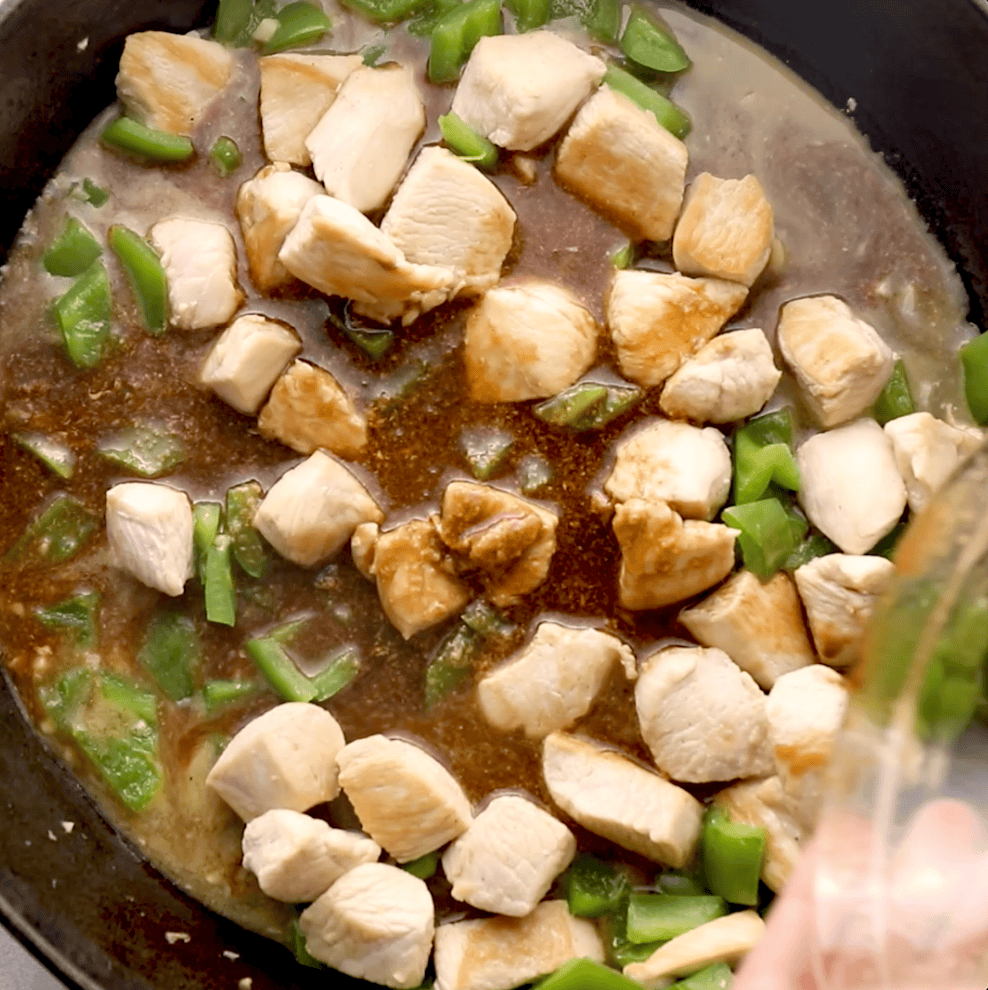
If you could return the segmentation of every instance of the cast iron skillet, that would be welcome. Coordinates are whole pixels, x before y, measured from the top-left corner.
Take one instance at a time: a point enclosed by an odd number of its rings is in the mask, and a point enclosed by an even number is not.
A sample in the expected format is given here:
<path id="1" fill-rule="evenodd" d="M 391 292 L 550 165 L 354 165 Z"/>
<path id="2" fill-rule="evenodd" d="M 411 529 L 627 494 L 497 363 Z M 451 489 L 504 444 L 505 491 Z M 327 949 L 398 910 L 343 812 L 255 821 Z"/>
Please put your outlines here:
<path id="1" fill-rule="evenodd" d="M 296 967 L 287 951 L 216 916 L 182 894 L 143 862 L 131 846 L 109 828 L 80 787 L 27 728 L 8 685 L 0 679 L 0 918 L 62 979 L 85 990 L 214 990 L 232 990 L 246 976 L 255 990 L 367 985 Z M 718 17 L 780 58 L 839 108 L 854 98 L 856 123 L 896 171 L 960 269 L 971 296 L 971 319 L 982 326 L 988 306 L 988 4 L 985 0 L 888 0 L 882 4 L 861 0 L 689 0 L 698 11 Z M 113 80 L 124 34 L 150 27 L 184 31 L 212 15 L 212 3 L 195 0 L 1 0 L 0 11 L 0 186 L 6 199 L 0 215 L 0 252 L 6 253 L 23 217 L 77 134 L 114 97 Z M 192 940 L 168 945 L 164 932 L 187 932 Z M 63 820 L 76 823 L 70 835 L 61 828 Z"/>

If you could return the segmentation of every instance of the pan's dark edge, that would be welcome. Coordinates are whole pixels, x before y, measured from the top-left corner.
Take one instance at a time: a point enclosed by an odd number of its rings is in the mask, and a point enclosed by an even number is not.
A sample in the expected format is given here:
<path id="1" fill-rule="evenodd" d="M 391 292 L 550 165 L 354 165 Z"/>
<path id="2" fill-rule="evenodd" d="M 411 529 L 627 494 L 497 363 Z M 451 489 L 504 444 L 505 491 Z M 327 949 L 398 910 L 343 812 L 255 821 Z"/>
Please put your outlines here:
<path id="1" fill-rule="evenodd" d="M 284 950 L 210 913 L 162 879 L 114 832 L 65 768 L 26 727 L 8 684 L 0 679 L 0 919 L 66 983 L 81 990 L 229 990 L 247 976 L 256 990 L 359 986 L 355 981 L 299 970 Z M 988 155 L 976 146 L 988 119 L 988 6 L 981 0 L 926 4 L 908 0 L 868 3 L 852 0 L 801 3 L 781 0 L 688 0 L 691 7 L 719 19 L 774 53 L 839 108 L 856 99 L 855 121 L 898 174 L 961 271 L 972 297 L 972 318 L 982 323 L 988 308 L 988 263 L 985 241 L 973 232 L 988 225 Z M 22 219 L 75 137 L 97 110 L 113 100 L 113 79 L 123 33 L 151 26 L 184 31 L 201 19 L 211 0 L 4 0 L 0 7 L 0 50 L 4 57 L 0 109 L 0 183 L 6 205 L 0 216 L 0 260 L 5 255 Z M 170 946 L 163 939 L 165 932 L 188 932 L 191 940 Z"/>
<path id="2" fill-rule="evenodd" d="M 901 179 L 920 212 L 960 270 L 971 299 L 971 319 L 984 330 L 988 303 L 988 159 L 983 142 L 988 123 L 988 4 L 980 0 L 953 3 L 920 3 L 910 0 L 863 3 L 859 0 L 809 0 L 803 3 L 780 3 L 773 0 L 687 0 L 688 5 L 725 23 L 775 55 L 838 108 L 856 106 L 850 116 Z"/>

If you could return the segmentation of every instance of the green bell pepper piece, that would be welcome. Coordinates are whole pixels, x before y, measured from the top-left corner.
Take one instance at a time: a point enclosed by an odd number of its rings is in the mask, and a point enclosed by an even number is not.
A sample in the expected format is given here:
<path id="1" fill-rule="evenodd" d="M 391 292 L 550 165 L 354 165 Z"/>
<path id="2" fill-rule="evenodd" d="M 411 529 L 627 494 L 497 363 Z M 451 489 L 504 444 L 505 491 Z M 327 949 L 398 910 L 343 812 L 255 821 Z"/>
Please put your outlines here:
<path id="1" fill-rule="evenodd" d="M 884 425 L 891 420 L 914 413 L 915 406 L 904 363 L 900 358 L 895 362 L 891 376 L 881 392 L 872 409 L 873 415 L 880 425 Z"/>
<path id="2" fill-rule="evenodd" d="M 186 136 L 158 130 L 146 126 L 129 117 L 120 117 L 106 127 L 100 135 L 100 140 L 104 145 L 123 152 L 133 157 L 153 163 L 176 163 L 188 161 L 194 154 L 194 149 L 191 139 Z"/>
<path id="3" fill-rule="evenodd" d="M 686 139 L 692 128 L 692 121 L 687 113 L 666 97 L 630 73 L 614 65 L 609 65 L 603 80 L 606 85 L 625 96 L 641 108 L 652 115 L 660 125 L 680 139 Z"/>
<path id="4" fill-rule="evenodd" d="M 145 327 L 154 335 L 162 334 L 166 327 L 168 307 L 168 286 L 166 273 L 157 253 L 149 243 L 135 232 L 121 225 L 113 225 L 109 232 L 109 243 L 124 270 L 137 302 Z"/>
<path id="5" fill-rule="evenodd" d="M 290 48 L 297 48 L 313 44 L 332 28 L 332 22 L 322 9 L 304 0 L 298 0 L 281 9 L 276 16 L 278 26 L 274 34 L 262 47 L 262 55 L 274 54 Z"/>
<path id="6" fill-rule="evenodd" d="M 194 690 L 194 674 L 200 669 L 202 662 L 201 646 L 192 619 L 178 612 L 170 610 L 155 615 L 149 623 L 137 656 L 138 663 L 149 673 L 164 693 L 175 702 L 191 696 Z"/>
<path id="7" fill-rule="evenodd" d="M 502 30 L 501 10 L 498 0 L 470 0 L 452 9 L 437 21 L 431 33 L 431 43 L 428 64 L 428 79 L 437 84 L 457 80 L 462 66 L 481 37 L 500 34 Z"/>
<path id="8" fill-rule="evenodd" d="M 66 493 L 58 493 L 41 513 L 32 521 L 19 539 L 12 545 L 3 558 L 5 563 L 33 563 L 56 564 L 64 563 L 79 554 L 100 527 L 99 519 L 74 498 Z"/>
<path id="9" fill-rule="evenodd" d="M 709 890 L 730 903 L 752 906 L 758 904 L 758 887 L 765 847 L 766 834 L 763 828 L 732 821 L 722 809 L 715 807 L 706 812 L 701 835 L 701 855 L 704 873 Z"/>
<path id="10" fill-rule="evenodd" d="M 55 320 L 63 338 L 69 360 L 78 368 L 89 369 L 95 366 L 103 356 L 110 332 L 112 308 L 109 278 L 104 263 L 96 260 L 55 303 L 54 310 Z"/>
<path id="11" fill-rule="evenodd" d="M 42 261 L 45 268 L 52 275 L 73 277 L 82 274 L 103 252 L 95 237 L 75 217 L 68 217 L 60 233 L 44 253 Z"/>
<path id="12" fill-rule="evenodd" d="M 620 49 L 633 63 L 656 72 L 672 73 L 683 72 L 693 64 L 672 33 L 653 12 L 641 5 L 634 5 L 620 41 Z"/>

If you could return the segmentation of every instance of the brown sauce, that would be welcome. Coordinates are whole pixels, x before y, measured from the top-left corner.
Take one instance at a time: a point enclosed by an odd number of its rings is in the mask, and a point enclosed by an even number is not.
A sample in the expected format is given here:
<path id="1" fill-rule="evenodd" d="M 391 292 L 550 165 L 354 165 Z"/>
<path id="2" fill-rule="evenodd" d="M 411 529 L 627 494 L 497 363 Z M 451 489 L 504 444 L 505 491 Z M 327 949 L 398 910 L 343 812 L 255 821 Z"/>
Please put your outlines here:
<path id="1" fill-rule="evenodd" d="M 516 441 L 495 483 L 517 491 L 518 463 L 536 453 L 551 463 L 555 477 L 538 495 L 559 509 L 558 547 L 546 583 L 507 614 L 515 629 L 482 654 L 476 677 L 518 648 L 540 616 L 553 615 L 605 625 L 640 649 L 679 633 L 674 609 L 636 614 L 618 608 L 616 594 L 619 553 L 609 525 L 591 510 L 589 494 L 598 483 L 614 441 L 637 417 L 656 413 L 658 393 L 600 434 L 574 436 L 540 423 L 525 404 L 480 405 L 465 396 L 459 347 L 466 304 L 455 302 L 398 333 L 398 344 L 376 364 L 325 324 L 326 302 L 308 293 L 297 300 L 259 298 L 250 285 L 233 204 L 237 188 L 263 164 L 256 116 L 257 74 L 245 57 L 241 78 L 204 121 L 197 146 L 206 147 L 222 132 L 236 138 L 246 161 L 232 179 L 219 179 L 205 157 L 185 169 L 142 169 L 98 148 L 91 129 L 63 164 L 67 179 L 89 176 L 114 193 L 103 211 L 71 205 L 99 238 L 112 216 L 140 231 L 167 215 L 189 213 L 226 222 L 237 242 L 247 309 L 286 319 L 303 335 L 306 357 L 328 368 L 360 396 L 369 413 L 370 442 L 357 467 L 379 493 L 391 519 L 429 513 L 449 479 L 468 475 L 458 438 L 465 427 L 490 426 L 510 432 Z M 904 355 L 922 407 L 943 415 L 963 408 L 953 352 L 969 334 L 960 282 L 892 178 L 843 119 L 762 55 L 702 19 L 676 10 L 667 17 L 696 64 L 677 85 L 675 97 L 693 116 L 690 177 L 705 169 L 729 178 L 755 171 L 767 189 L 791 261 L 783 274 L 764 279 L 730 326 L 760 326 L 771 336 L 782 301 L 819 290 L 842 295 Z M 139 329 L 121 273 L 108 257 L 116 307 L 113 349 L 95 370 L 82 374 L 68 365 L 45 309 L 64 286 L 43 272 L 39 257 L 62 223 L 67 181 L 56 179 L 39 203 L 10 261 L 0 302 L 2 368 L 0 463 L 0 556 L 55 491 L 68 490 L 101 515 L 105 490 L 124 477 L 99 456 L 97 446 L 110 432 L 146 419 L 186 437 L 187 459 L 167 480 L 196 498 L 220 498 L 230 485 L 251 477 L 267 486 L 297 457 L 194 382 L 214 332 L 170 333 L 155 339 Z M 320 647 L 355 645 L 364 661 L 359 679 L 327 704 L 350 740 L 380 731 L 412 735 L 440 755 L 476 803 L 499 789 L 522 789 L 548 803 L 539 768 L 539 747 L 517 734 L 503 735 L 485 723 L 469 685 L 426 714 L 422 701 L 424 665 L 449 627 L 427 630 L 407 644 L 383 617 L 374 587 L 359 576 L 345 553 L 321 575 L 280 563 L 263 583 L 243 580 L 235 629 L 205 623 L 199 586 L 192 581 L 178 604 L 195 617 L 206 657 L 201 679 L 255 676 L 242 644 L 258 631 L 299 613 L 313 612 Z M 161 704 L 166 791 L 141 815 L 125 815 L 69 747 L 64 752 L 154 862 L 220 911 L 278 937 L 288 913 L 263 897 L 239 866 L 239 822 L 201 786 L 214 741 L 276 702 L 265 695 L 206 721 L 186 705 Z M 81 585 L 101 591 L 102 664 L 137 674 L 134 655 L 159 598 L 110 568 L 103 534 L 83 556 L 54 570 L 0 565 L 0 633 L 6 664 L 30 714 L 48 732 L 36 695 L 70 660 L 59 640 L 30 617 L 33 606 L 59 601 Z M 536 152 L 537 181 L 528 187 L 506 169 L 495 180 L 518 214 L 518 231 L 505 276 L 556 279 L 574 290 L 601 319 L 613 251 L 624 235 L 552 183 L 550 146 Z M 578 729 L 647 761 L 637 726 L 631 685 L 616 674 Z M 64 484 L 10 438 L 22 428 L 43 432 L 69 445 L 79 458 L 72 482 Z M 398 377 L 417 360 L 427 371 L 402 399 L 388 399 Z M 426 86 L 430 122 L 449 107 L 453 88 Z M 389 57 L 421 57 L 421 47 L 400 32 Z M 364 40 L 343 18 L 340 51 Z M 605 852 L 606 843 L 579 832 L 587 848 Z M 599 365 L 613 368 L 613 356 L 602 343 Z M 661 252 L 646 264 L 664 267 Z M 780 395 L 794 394 L 788 376 Z M 434 124 L 423 141 L 437 140 Z"/>

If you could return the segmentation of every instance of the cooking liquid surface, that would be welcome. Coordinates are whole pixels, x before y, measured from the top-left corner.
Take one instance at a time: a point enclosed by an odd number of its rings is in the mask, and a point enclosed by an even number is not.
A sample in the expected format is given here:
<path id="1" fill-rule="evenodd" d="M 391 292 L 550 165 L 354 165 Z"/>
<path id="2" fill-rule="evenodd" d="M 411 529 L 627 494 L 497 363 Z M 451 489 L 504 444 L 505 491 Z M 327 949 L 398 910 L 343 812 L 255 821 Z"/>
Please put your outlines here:
<path id="1" fill-rule="evenodd" d="M 640 650 L 682 632 L 670 610 L 631 614 L 617 606 L 618 549 L 608 523 L 592 512 L 589 495 L 599 485 L 615 438 L 639 417 L 658 413 L 658 389 L 636 410 L 597 434 L 572 435 L 539 422 L 526 404 L 480 405 L 466 398 L 459 347 L 467 304 L 457 301 L 397 332 L 396 346 L 376 364 L 326 323 L 327 303 L 313 294 L 290 300 L 258 297 L 251 287 L 233 205 L 237 189 L 263 164 L 256 114 L 257 78 L 252 56 L 245 56 L 239 80 L 210 112 L 195 143 L 202 150 L 223 132 L 236 139 L 245 161 L 232 178 L 220 179 L 204 154 L 186 169 L 141 168 L 98 148 L 94 138 L 111 109 L 83 137 L 38 205 L 11 259 L 0 299 L 3 433 L 0 459 L 0 554 L 11 545 L 51 494 L 66 489 L 101 516 L 106 488 L 124 478 L 97 454 L 99 440 L 136 421 L 152 421 L 186 438 L 187 460 L 165 480 L 196 498 L 221 499 L 229 485 L 254 477 L 266 487 L 299 458 L 194 382 L 215 331 L 148 336 L 139 326 L 122 273 L 107 252 L 115 305 L 114 346 L 98 368 L 82 374 L 68 365 L 46 309 L 66 284 L 45 274 L 39 260 L 70 207 L 103 243 L 111 221 L 142 231 L 175 213 L 223 221 L 235 236 L 248 310 L 286 319 L 301 333 L 305 357 L 325 367 L 359 396 L 368 412 L 370 441 L 356 468 L 393 519 L 428 515 L 449 479 L 469 476 L 459 437 L 464 427 L 490 426 L 511 432 L 516 442 L 494 484 L 515 490 L 520 460 L 537 453 L 553 465 L 554 479 L 537 494 L 560 510 L 558 546 L 547 581 L 509 614 L 513 631 L 489 643 L 474 674 L 478 676 L 520 647 L 541 615 L 605 625 Z M 733 179 L 754 171 L 766 189 L 789 260 L 783 273 L 763 277 L 730 327 L 762 327 L 771 338 L 782 302 L 819 291 L 840 295 L 905 358 L 919 407 L 944 416 L 964 409 L 954 351 L 971 333 L 961 283 L 892 178 L 845 119 L 778 66 L 712 23 L 676 9 L 665 14 L 695 64 L 678 82 L 672 97 L 694 117 L 689 178 L 704 170 Z M 374 587 L 357 573 L 345 552 L 319 575 L 279 562 L 264 581 L 239 580 L 238 623 L 233 629 L 205 623 L 199 585 L 193 581 L 177 604 L 195 616 L 206 656 L 202 679 L 256 677 L 242 644 L 263 629 L 303 612 L 316 614 L 307 634 L 313 654 L 353 643 L 364 661 L 357 680 L 327 704 L 350 740 L 378 732 L 410 734 L 441 756 L 475 803 L 501 789 L 521 789 L 548 803 L 540 773 L 538 744 L 489 728 L 468 685 L 427 713 L 422 703 L 424 666 L 449 626 L 428 630 L 406 643 L 383 617 Z M 127 815 L 86 772 L 81 755 L 67 748 L 64 754 L 151 861 L 216 909 L 259 931 L 281 938 L 289 910 L 264 897 L 239 865 L 241 822 L 201 785 L 220 738 L 276 702 L 265 692 L 253 702 L 205 721 L 186 703 L 160 705 L 162 755 L 168 782 L 162 794 L 140 815 Z M 60 601 L 83 585 L 102 593 L 100 661 L 105 668 L 138 674 L 133 656 L 161 597 L 111 568 L 103 533 L 86 554 L 56 569 L 2 566 L 0 633 L 8 667 L 30 716 L 50 733 L 35 692 L 77 659 L 31 617 L 33 606 Z M 552 183 L 552 145 L 536 151 L 537 182 L 527 187 L 507 169 L 494 178 L 518 215 L 517 237 L 505 270 L 506 281 L 533 275 L 566 284 L 601 321 L 613 252 L 625 235 Z M 578 730 L 650 763 L 637 729 L 632 686 L 617 673 Z M 62 482 L 10 438 L 20 430 L 40 431 L 70 445 L 78 459 L 72 482 Z M 87 176 L 112 192 L 101 211 L 65 199 L 71 181 Z M 423 143 L 437 141 L 436 116 L 448 109 L 454 87 L 431 87 L 419 73 L 430 124 Z M 354 49 L 376 33 L 339 15 L 333 50 Z M 424 48 L 398 28 L 388 58 L 421 60 Z M 602 339 L 596 373 L 613 378 L 613 353 Z M 668 253 L 658 249 L 642 266 L 672 270 Z M 607 843 L 576 829 L 584 847 L 604 853 Z M 422 372 L 402 397 L 395 397 L 412 366 Z M 796 394 L 788 373 L 775 399 Z M 346 808 L 326 812 L 344 825 Z"/>

